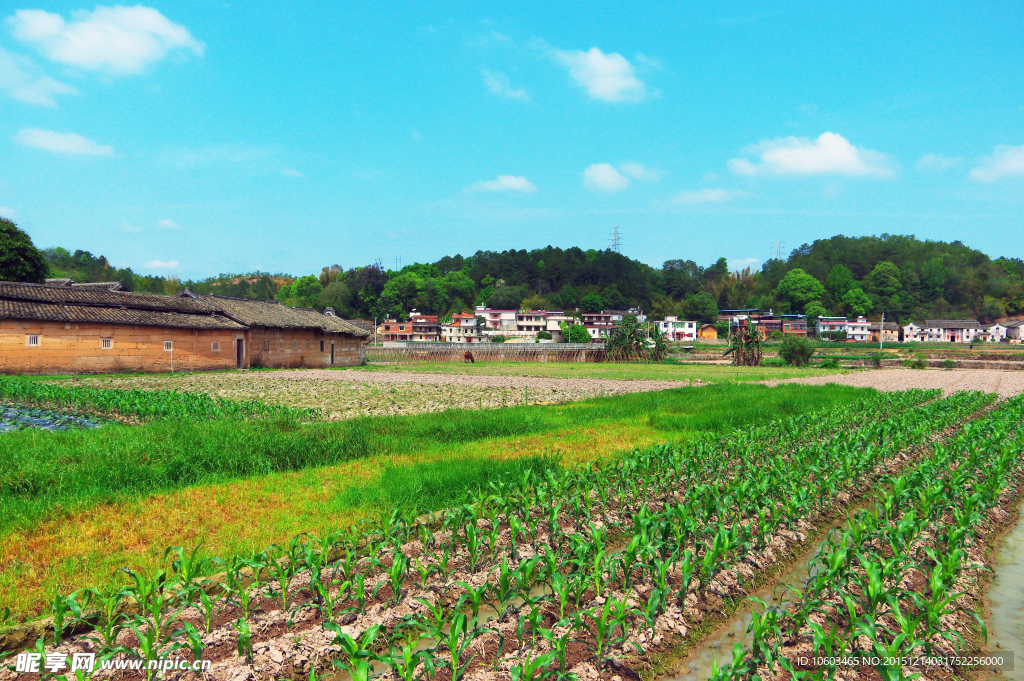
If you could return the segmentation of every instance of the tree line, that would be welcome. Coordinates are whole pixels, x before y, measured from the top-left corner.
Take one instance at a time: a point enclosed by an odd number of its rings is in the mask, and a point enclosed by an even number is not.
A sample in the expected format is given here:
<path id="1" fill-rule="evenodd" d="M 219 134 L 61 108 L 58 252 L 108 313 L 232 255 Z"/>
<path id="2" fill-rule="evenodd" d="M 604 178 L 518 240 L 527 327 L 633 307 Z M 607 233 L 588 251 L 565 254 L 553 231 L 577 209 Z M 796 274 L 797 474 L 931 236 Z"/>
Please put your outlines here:
<path id="1" fill-rule="evenodd" d="M 857 237 L 836 236 L 800 246 L 783 259 L 770 259 L 758 270 L 731 271 L 724 257 L 705 267 L 684 259 L 667 260 L 658 269 L 611 250 L 548 247 L 533 250 L 479 251 L 471 256 L 446 256 L 433 263 L 415 263 L 396 270 L 385 269 L 379 262 L 345 269 L 337 263 L 303 276 L 254 272 L 188 280 L 135 274 L 130 268 L 114 268 L 105 257 L 57 247 L 38 251 L 12 221 L 0 219 L 0 278 L 37 282 L 46 277 L 73 276 L 78 282 L 118 280 L 133 291 L 175 294 L 184 289 L 261 300 L 276 299 L 292 307 L 333 308 L 341 316 L 351 318 L 407 317 L 411 311 L 444 316 L 483 305 L 496 309 L 539 309 L 588 312 L 638 309 L 655 317 L 673 315 L 706 323 L 714 322 L 720 310 L 757 308 L 766 311 L 807 314 L 811 321 L 822 315 L 864 315 L 874 319 L 882 313 L 900 323 L 939 318 L 977 318 L 987 321 L 1024 312 L 1024 260 L 1004 257 L 994 259 L 957 241 L 950 243 L 896 235 Z"/>

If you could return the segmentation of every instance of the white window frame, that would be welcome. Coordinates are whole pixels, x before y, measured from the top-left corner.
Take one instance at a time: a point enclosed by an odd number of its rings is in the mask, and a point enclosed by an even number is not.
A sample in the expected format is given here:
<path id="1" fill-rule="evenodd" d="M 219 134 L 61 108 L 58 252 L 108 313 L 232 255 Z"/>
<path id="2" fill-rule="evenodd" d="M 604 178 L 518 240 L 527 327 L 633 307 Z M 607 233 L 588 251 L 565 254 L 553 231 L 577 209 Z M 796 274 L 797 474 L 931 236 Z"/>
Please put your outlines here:
<path id="1" fill-rule="evenodd" d="M 111 338 L 101 338 L 101 350 L 108 350 L 112 349 L 113 339 Z"/>
<path id="2" fill-rule="evenodd" d="M 220 350 L 220 345 L 219 341 L 212 341 L 211 344 L 211 351 L 214 352 L 219 352 Z"/>
<path id="3" fill-rule="evenodd" d="M 167 352 L 173 351 L 173 341 L 168 340 L 164 340 L 166 341 L 163 341 L 163 345 L 164 351 L 169 351 Z"/>
<path id="4" fill-rule="evenodd" d="M 26 345 L 30 347 L 41 347 L 41 335 L 37 334 L 26 334 Z"/>

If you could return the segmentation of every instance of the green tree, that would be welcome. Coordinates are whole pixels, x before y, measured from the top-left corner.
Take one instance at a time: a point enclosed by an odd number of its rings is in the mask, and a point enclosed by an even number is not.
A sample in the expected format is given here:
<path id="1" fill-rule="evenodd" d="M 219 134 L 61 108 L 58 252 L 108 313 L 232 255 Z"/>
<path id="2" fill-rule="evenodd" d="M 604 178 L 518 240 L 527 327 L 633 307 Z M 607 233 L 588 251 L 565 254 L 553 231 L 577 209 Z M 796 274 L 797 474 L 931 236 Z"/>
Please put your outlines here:
<path id="1" fill-rule="evenodd" d="M 0 218 L 0 280 L 33 283 L 44 283 L 49 267 L 45 256 L 39 249 L 35 247 L 28 235 L 17 227 L 15 223 L 5 218 Z"/>
<path id="2" fill-rule="evenodd" d="M 873 306 L 870 297 L 860 288 L 854 288 L 847 292 L 842 299 L 843 303 L 856 315 L 864 315 L 871 311 Z"/>
<path id="3" fill-rule="evenodd" d="M 779 349 L 779 355 L 788 365 L 801 367 L 807 365 L 814 351 L 813 347 L 808 339 L 804 337 L 800 337 L 790 334 L 786 334 Z"/>
<path id="4" fill-rule="evenodd" d="M 696 294 L 692 294 L 686 297 L 683 307 L 685 317 L 706 324 L 716 322 L 718 317 L 718 307 L 714 298 L 709 294 L 705 292 L 701 292 Z"/>
<path id="5" fill-rule="evenodd" d="M 585 327 L 579 324 L 573 324 L 568 326 L 566 334 L 567 343 L 579 343 L 583 344 L 591 342 L 591 336 Z"/>
<path id="6" fill-rule="evenodd" d="M 605 305 L 601 297 L 596 294 L 592 293 L 583 297 L 580 303 L 581 308 L 586 312 L 599 312 L 604 309 Z"/>
<path id="7" fill-rule="evenodd" d="M 807 316 L 807 320 L 808 328 L 813 328 L 820 317 L 828 315 L 824 306 L 819 301 L 812 301 L 805 306 L 805 313 Z"/>
<path id="8" fill-rule="evenodd" d="M 788 272 L 780 282 L 777 288 L 777 295 L 791 304 L 794 309 L 802 310 L 806 304 L 821 297 L 824 293 L 824 287 L 817 279 L 806 273 L 803 269 L 797 268 Z"/>
<path id="9" fill-rule="evenodd" d="M 825 282 L 825 288 L 832 300 L 836 302 L 842 301 L 843 297 L 854 285 L 854 279 L 852 273 L 845 265 L 837 264 L 830 269 Z"/>
<path id="10" fill-rule="evenodd" d="M 894 263 L 887 261 L 882 261 L 877 264 L 867 278 L 867 282 L 872 292 L 881 296 L 890 297 L 902 289 L 901 280 L 901 273 L 898 267 Z"/>

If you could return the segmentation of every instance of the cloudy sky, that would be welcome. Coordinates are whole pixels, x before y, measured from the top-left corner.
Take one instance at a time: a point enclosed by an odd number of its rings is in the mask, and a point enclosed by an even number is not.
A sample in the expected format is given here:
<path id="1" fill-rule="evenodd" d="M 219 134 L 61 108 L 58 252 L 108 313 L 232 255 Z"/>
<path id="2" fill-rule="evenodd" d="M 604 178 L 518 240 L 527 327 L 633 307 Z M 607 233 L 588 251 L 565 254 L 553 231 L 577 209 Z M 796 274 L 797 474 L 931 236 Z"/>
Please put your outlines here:
<path id="1" fill-rule="evenodd" d="M 893 233 L 964 242 L 993 255 L 1024 256 L 1024 2 L 1008 0 L 934 3 L 796 2 L 750 3 L 518 3 L 496 12 L 492 3 L 339 3 L 328 2 L 224 4 L 203 0 L 116 6 L 19 2 L 0 17 L 0 214 L 16 220 L 39 245 L 86 249 L 141 272 L 196 277 L 231 271 L 315 272 L 325 265 L 432 261 L 446 254 L 552 245 L 604 248 L 614 227 L 621 228 L 623 252 L 655 266 L 672 257 L 708 262 L 722 255 L 738 268 L 822 236 Z"/>

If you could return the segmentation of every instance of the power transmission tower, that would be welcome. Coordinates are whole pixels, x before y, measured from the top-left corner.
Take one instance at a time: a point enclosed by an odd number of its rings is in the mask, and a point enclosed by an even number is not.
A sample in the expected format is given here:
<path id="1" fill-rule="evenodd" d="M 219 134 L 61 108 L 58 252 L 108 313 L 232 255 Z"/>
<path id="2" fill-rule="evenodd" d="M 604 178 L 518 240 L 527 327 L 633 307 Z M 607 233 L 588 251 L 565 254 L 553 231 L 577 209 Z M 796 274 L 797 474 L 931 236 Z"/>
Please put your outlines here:
<path id="1" fill-rule="evenodd" d="M 775 247 L 775 260 L 781 260 L 781 253 L 783 242 L 779 241 L 772 242 Z"/>
<path id="2" fill-rule="evenodd" d="M 619 253 L 620 251 L 620 245 L 622 240 L 619 231 L 619 227 L 615 226 L 610 241 L 610 247 L 614 252 Z"/>
<path id="3" fill-rule="evenodd" d="M 401 267 L 402 257 L 400 256 L 396 256 L 396 272 L 400 272 L 401 271 Z"/>

